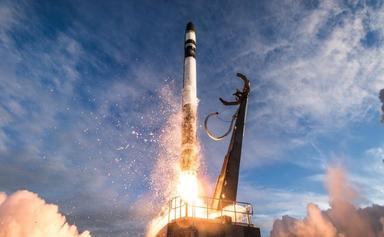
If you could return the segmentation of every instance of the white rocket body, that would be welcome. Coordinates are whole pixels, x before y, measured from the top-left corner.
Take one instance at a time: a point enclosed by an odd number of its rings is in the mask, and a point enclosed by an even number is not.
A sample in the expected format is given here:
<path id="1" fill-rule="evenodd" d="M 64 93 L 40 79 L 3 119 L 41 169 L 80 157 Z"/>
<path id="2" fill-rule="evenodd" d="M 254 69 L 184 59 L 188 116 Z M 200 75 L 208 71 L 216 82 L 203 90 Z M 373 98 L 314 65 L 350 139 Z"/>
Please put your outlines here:
<path id="1" fill-rule="evenodd" d="M 188 53 L 187 51 L 184 60 L 184 70 L 183 89 L 182 104 L 183 106 L 187 104 L 197 105 L 197 100 L 196 77 L 196 60 L 195 56 L 188 56 L 187 57 Z M 185 35 L 185 51 L 190 50 L 186 47 L 191 47 L 195 49 L 196 49 L 196 45 L 187 40 L 192 40 L 196 43 L 196 35 L 194 31 L 188 31 Z"/>
<path id="2" fill-rule="evenodd" d="M 186 28 L 184 49 L 185 49 L 183 84 L 182 103 L 183 118 L 182 125 L 182 134 L 181 169 L 184 171 L 196 172 L 198 167 L 198 155 L 197 157 L 198 150 L 196 130 L 197 120 L 197 105 L 198 101 L 197 97 L 196 76 L 196 34 L 195 29 L 192 23 L 188 23 Z"/>

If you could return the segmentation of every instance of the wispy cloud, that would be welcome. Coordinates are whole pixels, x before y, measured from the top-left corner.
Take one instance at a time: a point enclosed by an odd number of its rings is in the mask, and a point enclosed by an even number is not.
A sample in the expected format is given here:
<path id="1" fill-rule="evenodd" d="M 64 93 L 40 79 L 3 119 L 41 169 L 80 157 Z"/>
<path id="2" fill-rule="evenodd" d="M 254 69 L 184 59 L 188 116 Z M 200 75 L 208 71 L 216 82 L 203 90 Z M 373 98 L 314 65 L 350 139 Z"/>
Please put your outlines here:
<path id="1" fill-rule="evenodd" d="M 289 41 L 278 38 L 279 44 L 269 53 L 276 56 L 270 59 L 268 70 L 263 74 L 263 79 L 271 86 L 264 98 L 257 98 L 269 102 L 260 111 L 268 110 L 270 112 L 260 112 L 269 118 L 270 127 L 283 126 L 287 131 L 296 132 L 319 132 L 323 129 L 344 126 L 351 122 L 368 117 L 367 111 L 372 110 L 372 104 L 377 104 L 376 98 L 379 89 L 383 82 L 380 76 L 383 69 L 382 58 L 382 50 L 375 48 L 368 48 L 361 43 L 368 32 L 367 25 L 370 18 L 380 18 L 382 12 L 366 8 L 362 8 L 355 12 L 345 6 L 321 2 L 319 8 L 314 10 L 308 15 L 299 20 L 295 28 L 291 28 L 292 32 L 285 34 Z"/>
<path id="2" fill-rule="evenodd" d="M 140 122 L 152 115 L 148 114 L 154 107 L 147 106 L 147 110 L 137 109 L 149 100 L 156 100 L 157 96 L 156 91 L 142 102 L 142 96 L 149 90 L 138 84 L 151 75 L 139 70 L 134 77 L 135 83 L 130 80 L 113 80 L 104 88 L 97 83 L 84 85 L 85 81 L 99 76 L 84 69 L 97 62 L 97 70 L 104 70 L 106 64 L 85 47 L 73 28 L 46 35 L 43 28 L 44 22 L 40 25 L 35 21 L 25 22 L 26 18 L 37 20 L 39 16 L 33 11 L 34 6 L 6 2 L 1 5 L 1 39 L 0 56 L 5 59 L 0 65 L 1 74 L 0 79 L 1 101 L 0 108 L 0 130 L 1 190 L 9 192 L 25 188 L 38 192 L 45 198 L 59 204 L 66 214 L 80 223 L 90 222 L 103 223 L 92 227 L 96 236 L 105 233 L 124 234 L 129 223 L 136 221 L 129 216 L 130 203 L 142 192 L 145 182 L 141 182 L 151 168 L 146 161 L 139 159 L 155 153 L 153 147 L 157 123 L 153 118 L 153 125 L 144 130 Z M 128 149 L 120 152 L 117 147 L 130 145 Z M 107 210 L 108 214 L 100 215 L 100 209 Z M 125 225 L 118 225 L 117 220 L 124 221 Z M 82 215 L 87 216 L 86 220 L 79 220 Z M 136 108 L 129 107 L 136 102 Z M 17 12 L 17 16 L 13 17 L 13 11 Z M 127 76 L 122 74 L 118 79 Z M 77 195 L 84 192 L 88 195 Z"/>

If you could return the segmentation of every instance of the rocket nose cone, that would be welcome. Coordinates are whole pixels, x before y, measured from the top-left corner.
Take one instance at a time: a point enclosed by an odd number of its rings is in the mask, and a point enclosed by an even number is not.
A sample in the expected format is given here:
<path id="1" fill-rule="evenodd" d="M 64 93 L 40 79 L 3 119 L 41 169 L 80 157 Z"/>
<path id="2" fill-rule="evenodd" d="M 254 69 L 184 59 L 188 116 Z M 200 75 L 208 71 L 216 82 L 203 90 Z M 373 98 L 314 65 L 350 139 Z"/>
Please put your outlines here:
<path id="1" fill-rule="evenodd" d="M 187 26 L 186 27 L 186 32 L 191 31 L 195 31 L 195 27 L 193 23 L 192 22 L 188 22 Z"/>

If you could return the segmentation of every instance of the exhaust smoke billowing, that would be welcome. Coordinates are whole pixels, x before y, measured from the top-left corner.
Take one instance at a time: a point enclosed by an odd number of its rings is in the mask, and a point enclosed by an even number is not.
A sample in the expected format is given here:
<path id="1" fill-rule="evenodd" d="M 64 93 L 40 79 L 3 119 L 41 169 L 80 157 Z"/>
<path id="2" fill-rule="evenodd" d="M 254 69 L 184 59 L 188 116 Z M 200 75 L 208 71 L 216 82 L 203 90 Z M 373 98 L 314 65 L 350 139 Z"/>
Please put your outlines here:
<path id="1" fill-rule="evenodd" d="M 58 206 L 52 204 L 48 204 L 36 194 L 28 191 L 18 191 L 8 196 L 4 193 L 0 193 L 0 237 L 90 237 L 90 233 L 86 231 L 79 233 L 76 226 L 68 224 L 65 217 L 58 212 Z"/>
<path id="2" fill-rule="evenodd" d="M 307 205 L 307 216 L 301 220 L 288 216 L 284 216 L 274 222 L 270 237 L 384 237 L 384 206 L 374 205 L 368 207 L 362 208 L 357 207 L 353 204 L 359 197 L 357 190 L 348 182 L 345 173 L 343 169 L 339 167 L 331 167 L 328 170 L 325 182 L 329 195 L 331 208 L 325 211 L 320 210 L 318 206 L 312 203 Z"/>

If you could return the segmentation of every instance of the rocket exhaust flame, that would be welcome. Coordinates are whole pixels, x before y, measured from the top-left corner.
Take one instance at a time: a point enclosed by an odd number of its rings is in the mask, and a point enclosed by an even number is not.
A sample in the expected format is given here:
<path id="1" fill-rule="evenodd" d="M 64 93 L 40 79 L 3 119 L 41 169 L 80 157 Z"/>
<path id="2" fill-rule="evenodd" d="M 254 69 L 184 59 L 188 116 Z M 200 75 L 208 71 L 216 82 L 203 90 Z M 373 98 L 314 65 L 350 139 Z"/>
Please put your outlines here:
<path id="1" fill-rule="evenodd" d="M 196 174 L 197 173 L 192 172 L 184 171 L 180 174 L 178 188 L 178 193 L 184 201 L 188 202 L 189 203 L 194 203 L 198 200 L 199 188 L 198 180 Z"/>

